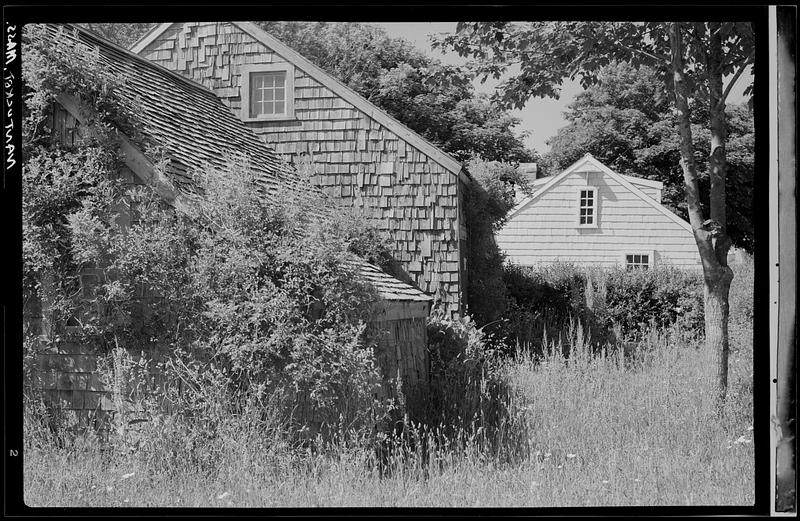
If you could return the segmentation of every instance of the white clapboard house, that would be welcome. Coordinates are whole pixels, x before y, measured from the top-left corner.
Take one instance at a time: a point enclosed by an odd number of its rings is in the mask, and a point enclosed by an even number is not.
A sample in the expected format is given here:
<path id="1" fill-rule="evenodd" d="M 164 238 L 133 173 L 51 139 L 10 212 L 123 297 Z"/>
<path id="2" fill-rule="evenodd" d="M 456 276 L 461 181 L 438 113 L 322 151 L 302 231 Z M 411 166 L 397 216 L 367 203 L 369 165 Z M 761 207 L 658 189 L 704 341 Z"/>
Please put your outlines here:
<path id="1" fill-rule="evenodd" d="M 680 268 L 699 269 L 701 265 L 690 224 L 661 204 L 663 183 L 620 174 L 607 167 L 589 153 L 558 175 L 535 179 L 532 195 L 522 200 L 510 214 L 506 224 L 497 234 L 497 243 L 510 262 L 520 265 L 548 264 L 559 261 L 606 267 L 621 265 L 631 268 L 647 268 L 669 264 Z"/>

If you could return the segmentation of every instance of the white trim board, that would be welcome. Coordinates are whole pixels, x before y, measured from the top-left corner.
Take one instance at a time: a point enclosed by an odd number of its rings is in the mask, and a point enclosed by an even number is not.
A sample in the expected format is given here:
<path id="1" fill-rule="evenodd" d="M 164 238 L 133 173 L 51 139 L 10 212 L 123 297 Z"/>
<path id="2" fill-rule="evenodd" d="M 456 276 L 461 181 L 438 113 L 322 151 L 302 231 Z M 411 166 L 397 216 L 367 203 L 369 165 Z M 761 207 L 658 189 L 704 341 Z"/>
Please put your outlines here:
<path id="1" fill-rule="evenodd" d="M 456 174 L 460 174 L 463 164 L 437 147 L 393 117 L 364 98 L 353 90 L 265 31 L 252 22 L 232 22 L 227 22 L 236 26 L 264 45 L 269 48 L 344 99 L 368 116 L 381 124 L 448 170 Z M 164 23 L 155 27 L 130 47 L 133 52 L 138 54 L 176 23 Z"/>

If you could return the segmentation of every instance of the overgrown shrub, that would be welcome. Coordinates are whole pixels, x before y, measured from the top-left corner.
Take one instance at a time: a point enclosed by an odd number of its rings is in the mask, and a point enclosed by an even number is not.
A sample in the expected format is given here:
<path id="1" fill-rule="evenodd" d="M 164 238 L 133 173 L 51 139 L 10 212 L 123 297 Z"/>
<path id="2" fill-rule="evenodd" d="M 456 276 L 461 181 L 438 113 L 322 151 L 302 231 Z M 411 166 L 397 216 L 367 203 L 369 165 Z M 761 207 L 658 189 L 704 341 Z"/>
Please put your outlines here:
<path id="1" fill-rule="evenodd" d="M 660 328 L 674 325 L 690 334 L 703 332 L 703 305 L 702 278 L 700 274 L 666 266 L 648 270 L 605 269 L 580 267 L 569 263 L 556 263 L 551 265 L 523 267 L 510 264 L 505 267 L 504 280 L 509 296 L 504 332 L 509 342 L 533 343 L 538 345 L 544 336 L 555 337 L 566 332 L 572 322 L 579 321 L 596 345 L 639 335 L 654 327 Z"/>
<path id="2" fill-rule="evenodd" d="M 467 291 L 469 306 L 468 310 L 480 326 L 496 327 L 497 320 L 502 316 L 507 301 L 505 287 L 502 282 L 504 258 L 495 241 L 494 234 L 503 224 L 507 215 L 514 205 L 515 188 L 523 187 L 527 189 L 526 182 L 517 169 L 512 165 L 495 161 L 486 161 L 480 158 L 474 157 L 469 161 L 468 168 L 473 180 L 465 194 L 464 206 L 469 236 L 468 265 L 468 284 Z"/>
<path id="3" fill-rule="evenodd" d="M 642 332 L 648 326 L 652 324 L 659 328 L 675 325 L 686 331 L 702 332 L 704 325 L 702 275 L 669 267 L 662 267 L 650 270 L 627 270 L 616 268 L 608 271 L 606 275 L 607 296 L 606 301 L 607 321 L 620 325 L 624 333 Z"/>
<path id="4" fill-rule="evenodd" d="M 503 371 L 502 344 L 498 339 L 479 328 L 470 317 L 450 318 L 443 313 L 435 311 L 429 319 L 428 328 L 431 375 L 431 388 L 430 399 L 424 420 L 426 424 L 437 428 L 439 433 L 454 439 L 458 436 L 466 436 L 473 443 L 478 442 L 489 453 L 496 455 L 502 453 L 504 458 L 517 458 L 527 453 L 527 437 L 522 408 L 515 391 L 505 379 Z"/>
<path id="5" fill-rule="evenodd" d="M 373 355 L 374 340 L 365 332 L 377 298 L 376 291 L 359 276 L 357 253 L 378 261 L 386 255 L 385 239 L 365 218 L 304 187 L 305 177 L 285 168 L 290 184 L 268 194 L 261 190 L 245 158 L 232 157 L 224 169 L 193 172 L 196 194 L 183 193 L 175 207 L 167 206 L 150 187 L 130 189 L 118 175 L 122 164 L 116 145 L 116 133 L 135 121 L 114 93 L 119 85 L 88 49 L 65 48 L 52 51 L 33 25 L 25 40 L 26 137 L 23 197 L 25 299 L 45 301 L 53 343 L 69 336 L 96 353 L 161 352 L 176 367 L 200 364 L 192 370 L 167 372 L 188 386 L 174 410 L 187 412 L 194 406 L 188 374 L 214 375 L 215 381 L 199 380 L 196 385 L 210 387 L 218 396 L 206 395 L 195 418 L 216 416 L 206 407 L 223 407 L 228 414 L 241 414 L 245 404 L 265 403 L 270 396 L 280 396 L 281 417 L 298 416 L 299 424 L 372 424 L 390 406 L 375 398 L 380 376 Z M 86 137 L 68 145 L 54 140 L 46 118 L 59 92 L 80 92 L 87 114 L 79 134 Z M 117 366 L 109 370 L 114 378 L 125 378 Z"/>

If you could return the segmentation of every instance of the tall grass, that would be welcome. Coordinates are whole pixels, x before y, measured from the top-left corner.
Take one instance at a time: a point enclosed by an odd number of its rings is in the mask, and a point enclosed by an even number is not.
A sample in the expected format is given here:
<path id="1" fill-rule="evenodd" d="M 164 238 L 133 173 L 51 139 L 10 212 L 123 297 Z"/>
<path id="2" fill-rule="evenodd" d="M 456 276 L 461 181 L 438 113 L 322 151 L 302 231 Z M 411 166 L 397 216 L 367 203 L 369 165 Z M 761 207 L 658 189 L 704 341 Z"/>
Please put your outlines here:
<path id="1" fill-rule="evenodd" d="M 625 354 L 622 349 L 592 354 L 575 330 L 567 358 L 557 342 L 551 342 L 543 357 L 522 353 L 504 364 L 503 375 L 518 392 L 527 427 L 526 457 L 513 462 L 487 450 L 478 433 L 462 430 L 454 435 L 443 429 L 406 429 L 382 456 L 357 433 L 351 432 L 313 446 L 294 444 L 277 428 L 251 418 L 232 418 L 204 445 L 179 428 L 172 429 L 169 443 L 152 443 L 148 449 L 138 448 L 103 453 L 89 445 L 74 444 L 66 449 L 31 447 L 25 454 L 25 498 L 28 505 L 51 506 L 545 506 L 750 504 L 753 500 L 753 474 L 751 357 L 742 342 L 732 357 L 730 397 L 723 418 L 715 416 L 709 380 L 709 354 L 694 345 L 676 345 L 670 332 L 655 332 Z M 383 456 L 386 467 L 375 464 Z M 193 449 L 181 446 L 194 440 Z"/>

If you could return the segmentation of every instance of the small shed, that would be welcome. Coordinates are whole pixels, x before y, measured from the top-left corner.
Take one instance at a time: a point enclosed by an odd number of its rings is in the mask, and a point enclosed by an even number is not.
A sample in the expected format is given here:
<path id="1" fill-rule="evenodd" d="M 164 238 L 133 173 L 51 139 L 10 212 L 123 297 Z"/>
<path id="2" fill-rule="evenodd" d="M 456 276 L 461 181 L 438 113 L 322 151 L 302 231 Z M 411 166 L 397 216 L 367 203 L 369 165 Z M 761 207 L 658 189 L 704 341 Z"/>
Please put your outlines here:
<path id="1" fill-rule="evenodd" d="M 591 155 L 586 155 L 556 176 L 535 179 L 532 184 L 533 195 L 523 199 L 510 214 L 505 226 L 496 234 L 497 244 L 511 262 L 521 265 L 546 264 L 561 261 L 593 266 L 624 266 L 630 268 L 649 268 L 667 264 L 686 269 L 701 269 L 700 259 L 690 224 L 661 204 L 663 183 L 616 173 Z"/>
<path id="2" fill-rule="evenodd" d="M 66 48 L 85 47 L 98 51 L 100 65 L 122 80 L 116 94 L 121 101 L 134 103 L 140 107 L 136 141 L 121 132 L 117 133 L 124 160 L 119 175 L 131 184 L 151 184 L 164 200 L 180 211 L 185 195 L 193 192 L 192 172 L 209 166 L 223 168 L 231 156 L 247 156 L 249 166 L 258 174 L 258 182 L 268 194 L 281 183 L 294 182 L 292 175 L 275 151 L 261 140 L 234 115 L 213 92 L 196 83 L 113 44 L 77 26 L 45 24 L 45 31 L 37 36 Z M 393 277 L 361 259 L 356 258 L 360 275 L 373 285 L 383 300 L 380 318 L 371 326 L 382 333 L 377 357 L 386 378 L 386 389 L 390 391 L 390 380 L 399 378 L 423 394 L 428 382 L 428 368 L 426 322 L 433 299 L 417 288 Z M 40 384 L 50 401 L 68 410 L 75 410 L 84 421 L 91 412 L 114 406 L 107 400 L 108 390 L 97 378 L 94 348 L 76 343 L 60 343 L 46 338 L 46 328 L 37 362 Z M 79 134 L 85 117 L 78 92 L 65 92 L 58 96 L 50 123 L 55 138 L 69 143 Z M 149 156 L 151 148 L 140 144 L 154 145 L 167 158 L 166 169 L 154 168 L 158 158 Z M 28 321 L 36 321 L 39 317 L 27 316 Z"/>

